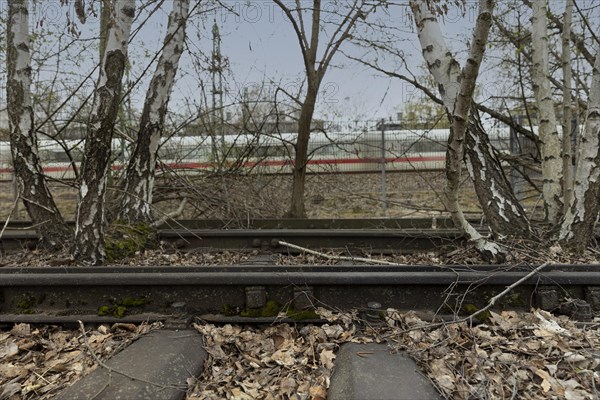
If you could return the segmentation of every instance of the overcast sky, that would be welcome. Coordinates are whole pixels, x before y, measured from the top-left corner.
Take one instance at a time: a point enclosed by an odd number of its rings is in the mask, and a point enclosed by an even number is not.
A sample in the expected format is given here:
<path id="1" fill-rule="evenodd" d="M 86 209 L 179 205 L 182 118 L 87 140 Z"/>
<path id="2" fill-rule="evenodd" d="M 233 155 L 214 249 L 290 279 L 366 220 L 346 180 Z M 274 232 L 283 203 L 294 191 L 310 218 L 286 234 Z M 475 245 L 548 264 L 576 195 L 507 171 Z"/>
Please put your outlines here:
<path id="1" fill-rule="evenodd" d="M 218 23 L 222 38 L 222 54 L 229 60 L 230 66 L 225 76 L 227 89 L 233 93 L 241 93 L 244 87 L 255 88 L 266 82 L 269 93 L 279 84 L 293 93 L 304 80 L 303 64 L 297 39 L 289 22 L 272 0 L 240 1 L 226 0 L 229 11 L 222 8 L 190 23 L 188 27 L 188 39 L 191 51 L 209 58 L 212 47 L 212 24 Z M 409 85 L 395 79 L 386 77 L 337 53 L 322 83 L 317 109 L 317 118 L 332 118 L 340 114 L 345 119 L 377 119 L 396 115 L 407 101 L 422 95 Z M 411 68 L 418 72 L 418 68 L 423 62 L 407 3 L 401 0 L 388 9 L 386 13 L 379 11 L 371 17 L 396 29 L 397 38 L 390 44 L 404 51 Z M 147 64 L 152 55 L 161 48 L 167 19 L 172 4 L 167 0 L 161 9 L 155 13 L 137 35 L 130 49 L 130 54 L 135 63 L 131 71 L 138 74 Z M 458 8 L 451 6 L 442 28 L 449 44 L 459 59 L 464 59 L 466 50 L 465 41 L 471 34 L 477 12 L 477 1 L 468 0 L 465 14 Z M 171 109 L 181 111 L 184 98 L 198 103 L 200 80 L 210 87 L 210 79 L 193 68 L 191 54 L 184 54 Z M 45 27 L 52 26 L 56 30 L 65 29 L 65 15 L 70 14 L 73 20 L 72 1 L 69 9 L 58 0 L 45 0 L 36 4 L 31 21 L 39 29 L 39 21 L 44 19 Z M 97 51 L 89 45 L 79 67 L 66 67 L 61 78 L 66 79 L 68 73 L 76 72 L 85 76 L 96 60 Z M 84 26 L 80 27 L 83 39 L 96 43 L 98 20 L 90 17 Z M 506 90 L 499 85 L 496 75 L 487 75 L 485 69 L 479 83 L 497 94 Z M 134 107 L 141 108 L 147 84 L 147 78 L 139 87 L 134 99 Z M 558 13 L 564 6 L 564 0 L 552 0 L 551 3 Z M 348 44 L 344 44 L 342 48 L 356 56 L 362 54 Z M 583 8 L 600 2 L 596 0 L 578 0 Z M 7 0 L 0 0 L 0 15 L 5 15 Z M 392 60 L 379 60 L 390 68 L 396 67 Z M 324 1 L 325 7 L 330 7 L 330 2 Z M 365 31 L 359 27 L 358 34 Z M 207 67 L 205 59 L 203 69 Z"/>
<path id="2" fill-rule="evenodd" d="M 220 28 L 222 36 L 222 53 L 230 60 L 231 73 L 236 77 L 234 87 L 259 85 L 260 82 L 272 80 L 292 90 L 298 87 L 304 79 L 303 63 L 298 42 L 291 25 L 280 9 L 271 1 L 264 0 L 249 2 L 226 2 L 232 7 L 233 11 L 220 10 L 213 16 Z M 365 119 L 376 119 L 392 115 L 401 110 L 404 101 L 414 95 L 414 89 L 397 80 L 385 77 L 369 68 L 346 58 L 341 54 L 337 54 L 324 80 L 318 105 L 318 114 L 325 117 L 340 114 Z M 404 51 L 414 56 L 408 58 L 414 67 L 423 63 L 416 36 L 413 30 L 412 21 L 408 18 L 409 10 L 407 5 L 399 5 L 388 9 L 389 16 L 379 11 L 373 18 L 384 19 L 404 33 L 395 44 Z M 452 9 L 446 19 L 450 42 L 458 41 L 460 31 L 467 32 L 471 23 L 468 18 L 473 14 L 473 9 L 467 11 L 466 19 L 457 9 Z M 347 42 L 342 49 L 355 55 L 359 55 L 359 51 Z M 324 48 L 326 41 L 324 37 L 319 48 Z M 358 35 L 365 30 L 358 26 Z M 211 18 L 207 16 L 207 24 L 212 24 Z M 210 36 L 207 40 L 210 45 Z"/>

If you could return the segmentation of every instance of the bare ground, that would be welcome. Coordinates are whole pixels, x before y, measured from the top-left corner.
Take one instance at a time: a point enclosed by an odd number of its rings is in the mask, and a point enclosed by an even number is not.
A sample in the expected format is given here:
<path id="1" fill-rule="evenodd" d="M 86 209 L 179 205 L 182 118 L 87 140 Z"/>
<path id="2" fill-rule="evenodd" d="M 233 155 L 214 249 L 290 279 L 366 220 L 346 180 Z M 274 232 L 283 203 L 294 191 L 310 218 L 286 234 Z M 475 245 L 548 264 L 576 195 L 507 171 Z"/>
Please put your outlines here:
<path id="1" fill-rule="evenodd" d="M 432 216 L 444 213 L 441 198 L 445 180 L 443 172 L 394 172 L 386 175 L 386 211 L 383 205 L 381 187 L 381 175 L 374 173 L 308 175 L 305 200 L 308 218 L 373 218 L 386 216 L 400 218 Z M 190 199 L 181 218 L 215 218 L 227 220 L 245 220 L 249 218 L 278 218 L 284 214 L 290 201 L 291 177 L 287 175 L 268 175 L 195 177 L 171 175 L 158 180 L 156 189 L 155 210 L 158 217 L 170 212 L 178 207 L 178 197 L 185 195 Z M 6 220 L 12 212 L 11 220 L 27 220 L 27 214 L 21 203 L 14 212 L 14 190 L 12 182 L 0 182 L 0 220 Z M 66 219 L 74 219 L 77 192 L 75 188 L 51 182 L 50 187 L 59 208 Z M 480 212 L 469 180 L 463 183 L 463 201 L 466 213 L 476 214 Z M 118 188 L 112 187 L 109 191 L 109 207 L 115 208 L 116 204 L 110 200 L 118 194 Z"/>

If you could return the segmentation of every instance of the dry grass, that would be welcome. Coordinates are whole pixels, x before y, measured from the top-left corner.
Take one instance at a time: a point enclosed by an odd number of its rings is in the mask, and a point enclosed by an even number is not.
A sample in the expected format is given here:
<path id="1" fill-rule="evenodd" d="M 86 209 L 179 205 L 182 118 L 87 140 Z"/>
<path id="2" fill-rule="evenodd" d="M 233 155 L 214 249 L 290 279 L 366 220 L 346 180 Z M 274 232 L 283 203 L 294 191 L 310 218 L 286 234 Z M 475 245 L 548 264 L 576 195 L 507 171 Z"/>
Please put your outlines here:
<path id="1" fill-rule="evenodd" d="M 245 220 L 251 218 L 277 218 L 282 216 L 287 208 L 291 186 L 291 177 L 287 175 L 279 176 L 252 176 L 198 177 L 193 178 L 172 176 L 157 182 L 155 210 L 158 216 L 177 208 L 179 200 L 174 199 L 182 193 L 192 198 L 182 218 L 215 218 L 227 220 Z M 384 216 L 381 198 L 381 176 L 376 173 L 358 174 L 325 174 L 308 176 L 306 187 L 306 206 L 308 218 L 372 218 Z M 386 216 L 400 218 L 439 215 L 443 213 L 443 206 L 440 198 L 444 185 L 444 176 L 442 172 L 387 173 L 387 207 Z M 74 188 L 52 183 L 50 187 L 59 208 L 66 219 L 74 219 L 77 193 Z M 14 202 L 13 186 L 11 182 L 0 182 L 0 220 L 5 220 L 10 215 Z M 480 213 L 478 203 L 469 181 L 464 181 L 463 204 L 467 213 Z M 23 204 L 19 204 L 18 211 L 12 215 L 11 220 L 28 220 Z M 116 206 L 110 200 L 118 194 L 118 189 L 113 187 L 109 191 L 109 207 Z"/>

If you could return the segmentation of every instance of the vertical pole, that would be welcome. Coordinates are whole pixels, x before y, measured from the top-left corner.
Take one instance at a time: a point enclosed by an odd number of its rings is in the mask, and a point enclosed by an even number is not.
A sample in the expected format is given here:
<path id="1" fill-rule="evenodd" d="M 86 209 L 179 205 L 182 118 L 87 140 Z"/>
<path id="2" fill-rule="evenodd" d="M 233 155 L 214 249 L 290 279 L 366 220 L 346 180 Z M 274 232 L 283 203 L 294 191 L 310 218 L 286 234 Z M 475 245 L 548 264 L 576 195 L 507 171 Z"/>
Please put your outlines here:
<path id="1" fill-rule="evenodd" d="M 217 74 L 220 66 L 217 43 L 219 35 L 219 32 L 217 24 L 215 19 L 212 29 L 213 49 L 210 69 L 211 75 L 211 80 L 212 88 L 211 92 L 212 98 L 211 127 L 211 136 L 212 144 L 213 162 L 216 167 L 212 170 L 221 172 L 221 159 L 220 154 L 223 150 L 219 150 L 217 143 L 217 129 L 218 125 L 217 118 L 218 120 L 217 101 L 218 94 L 217 85 Z"/>
<path id="2" fill-rule="evenodd" d="M 382 215 L 384 218 L 387 217 L 387 210 L 386 177 L 386 165 L 385 134 L 385 121 L 383 118 L 381 121 L 381 193 Z"/>
<path id="3" fill-rule="evenodd" d="M 16 172 L 13 167 L 12 173 L 13 177 L 12 182 L 13 180 L 13 201 L 15 205 L 14 208 L 14 212 L 15 218 L 13 219 L 19 220 L 19 201 L 17 201 L 19 194 L 19 188 L 16 176 Z"/>
<path id="4" fill-rule="evenodd" d="M 511 167 L 511 184 L 513 192 L 518 201 L 522 202 L 524 194 L 522 188 L 519 187 L 518 183 L 521 178 L 517 169 L 518 167 Z M 516 130 L 512 126 L 510 129 L 510 152 L 512 156 L 518 155 L 519 150 L 519 146 L 517 134 Z M 519 117 L 517 122 L 521 123 L 521 119 Z"/>

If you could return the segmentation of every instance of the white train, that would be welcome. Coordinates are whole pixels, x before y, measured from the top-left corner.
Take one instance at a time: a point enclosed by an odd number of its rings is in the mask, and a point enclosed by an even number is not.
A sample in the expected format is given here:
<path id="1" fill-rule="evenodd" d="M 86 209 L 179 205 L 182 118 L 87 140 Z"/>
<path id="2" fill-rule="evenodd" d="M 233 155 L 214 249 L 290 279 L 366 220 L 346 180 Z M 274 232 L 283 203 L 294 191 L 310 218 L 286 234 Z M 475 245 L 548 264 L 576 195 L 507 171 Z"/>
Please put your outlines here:
<path id="1" fill-rule="evenodd" d="M 382 132 L 374 129 L 357 132 L 331 133 L 314 132 L 309 143 L 309 160 L 307 168 L 309 173 L 340 172 L 366 172 L 381 171 L 383 161 L 387 171 L 440 170 L 445 167 L 445 153 L 448 136 L 448 129 L 420 130 L 400 130 L 386 131 L 382 140 Z M 202 136 L 177 136 L 163 139 L 159 151 L 159 160 L 161 167 L 175 169 L 181 173 L 192 174 L 220 171 L 247 173 L 282 174 L 291 173 L 293 164 L 293 145 L 297 136 L 294 132 L 274 135 L 225 135 L 220 137 Z M 53 140 L 40 140 L 38 147 L 45 174 L 56 179 L 74 179 L 73 165 L 78 168 L 81 161 L 84 144 L 82 140 L 66 140 L 59 143 Z M 113 142 L 113 171 L 119 171 L 130 155 L 131 144 L 115 138 Z M 0 142 L 0 180 L 13 180 L 9 142 Z M 495 147 L 502 151 L 510 151 L 509 129 L 495 129 L 488 132 Z"/>

